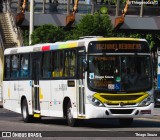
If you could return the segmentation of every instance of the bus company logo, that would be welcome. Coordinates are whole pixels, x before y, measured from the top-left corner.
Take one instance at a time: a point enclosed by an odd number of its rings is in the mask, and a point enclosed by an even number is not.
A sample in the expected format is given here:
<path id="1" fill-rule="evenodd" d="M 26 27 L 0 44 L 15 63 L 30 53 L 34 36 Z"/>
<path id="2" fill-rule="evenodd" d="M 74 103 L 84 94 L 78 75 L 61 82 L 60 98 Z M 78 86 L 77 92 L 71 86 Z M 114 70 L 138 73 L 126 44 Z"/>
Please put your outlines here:
<path id="1" fill-rule="evenodd" d="M 129 6 L 130 4 L 135 5 L 133 4 L 138 5 L 143 5 L 141 4 L 146 5 L 158 5 L 158 0 L 147 0 L 139 1 L 135 0 L 133 1 L 129 1 Z"/>
<path id="2" fill-rule="evenodd" d="M 124 103 L 122 102 L 121 101 L 119 105 L 122 107 L 124 106 Z"/>
<path id="3" fill-rule="evenodd" d="M 11 132 L 2 132 L 2 137 L 12 137 L 11 134 Z"/>

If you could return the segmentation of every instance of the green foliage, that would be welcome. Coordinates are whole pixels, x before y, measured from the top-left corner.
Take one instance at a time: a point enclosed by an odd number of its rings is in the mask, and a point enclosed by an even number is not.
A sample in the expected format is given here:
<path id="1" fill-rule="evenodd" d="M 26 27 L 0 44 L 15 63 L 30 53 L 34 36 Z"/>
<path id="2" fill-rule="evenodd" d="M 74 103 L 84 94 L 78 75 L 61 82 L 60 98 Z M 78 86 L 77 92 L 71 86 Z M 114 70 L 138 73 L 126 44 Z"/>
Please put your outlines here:
<path id="1" fill-rule="evenodd" d="M 72 32 L 68 33 L 67 32 L 66 39 L 77 39 L 82 36 L 102 36 L 107 37 L 112 36 L 113 26 L 109 17 L 108 14 L 102 14 L 96 13 L 92 15 L 90 14 L 86 14 L 88 15 L 83 16 L 79 23 L 76 25 Z"/>
<path id="2" fill-rule="evenodd" d="M 151 51 L 156 50 L 157 44 L 154 42 L 156 42 L 154 37 L 158 35 L 149 34 L 137 33 L 129 33 L 131 34 L 124 33 L 115 33 L 114 36 L 119 37 L 124 37 L 139 38 L 146 39 L 148 42 L 150 46 Z"/>
<path id="3" fill-rule="evenodd" d="M 108 14 L 108 10 L 106 6 L 102 6 L 100 9 L 100 13 L 104 14 Z"/>
<path id="4" fill-rule="evenodd" d="M 23 30 L 22 34 L 23 32 L 23 40 L 24 46 L 28 46 L 29 44 L 29 30 Z"/>
<path id="5" fill-rule="evenodd" d="M 63 40 L 65 35 L 63 29 L 59 27 L 54 26 L 50 24 L 45 24 L 47 25 L 43 25 L 39 27 L 34 30 L 31 37 L 32 39 L 32 44 L 43 43 L 52 43 L 54 42 Z"/>

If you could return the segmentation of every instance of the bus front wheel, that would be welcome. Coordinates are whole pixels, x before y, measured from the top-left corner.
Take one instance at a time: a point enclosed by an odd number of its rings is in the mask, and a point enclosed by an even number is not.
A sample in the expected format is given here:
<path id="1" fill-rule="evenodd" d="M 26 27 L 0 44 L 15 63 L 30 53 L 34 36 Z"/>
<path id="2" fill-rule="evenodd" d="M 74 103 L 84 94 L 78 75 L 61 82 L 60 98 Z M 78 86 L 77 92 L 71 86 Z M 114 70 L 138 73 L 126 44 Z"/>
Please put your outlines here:
<path id="1" fill-rule="evenodd" d="M 119 122 L 122 127 L 127 127 L 131 126 L 132 122 L 133 122 L 133 118 L 122 118 L 118 120 L 120 121 Z"/>
<path id="2" fill-rule="evenodd" d="M 22 102 L 21 109 L 22 113 L 22 117 L 24 121 L 24 122 L 28 123 L 31 122 L 32 118 L 31 114 L 30 116 L 29 114 L 28 107 L 26 99 L 25 98 Z"/>
<path id="3" fill-rule="evenodd" d="M 72 127 L 76 126 L 76 124 L 77 120 L 74 118 L 73 117 L 72 109 L 71 104 L 69 101 L 67 105 L 67 109 L 66 116 L 67 124 Z"/>

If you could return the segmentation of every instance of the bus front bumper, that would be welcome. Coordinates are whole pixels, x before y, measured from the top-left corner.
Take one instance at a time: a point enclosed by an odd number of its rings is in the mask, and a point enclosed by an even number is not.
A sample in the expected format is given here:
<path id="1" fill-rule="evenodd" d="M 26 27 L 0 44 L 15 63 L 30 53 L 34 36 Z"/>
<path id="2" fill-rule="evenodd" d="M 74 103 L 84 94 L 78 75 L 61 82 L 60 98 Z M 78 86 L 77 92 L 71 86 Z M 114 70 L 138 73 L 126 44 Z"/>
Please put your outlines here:
<path id="1" fill-rule="evenodd" d="M 153 115 L 154 102 L 153 104 L 152 102 L 149 106 L 139 107 L 119 107 L 115 108 L 115 107 L 113 108 L 109 107 L 111 108 L 101 107 L 96 107 L 91 104 L 87 104 L 85 105 L 86 109 L 86 119 L 97 118 L 135 118 L 152 117 Z"/>

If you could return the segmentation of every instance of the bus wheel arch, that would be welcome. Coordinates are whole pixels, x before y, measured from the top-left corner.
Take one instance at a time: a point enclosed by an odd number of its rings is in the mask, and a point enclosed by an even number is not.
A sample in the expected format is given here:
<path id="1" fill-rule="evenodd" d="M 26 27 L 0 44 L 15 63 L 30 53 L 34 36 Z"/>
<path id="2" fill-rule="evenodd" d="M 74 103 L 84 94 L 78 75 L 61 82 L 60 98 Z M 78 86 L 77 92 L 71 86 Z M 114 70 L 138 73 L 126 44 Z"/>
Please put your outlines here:
<path id="1" fill-rule="evenodd" d="M 32 118 L 31 114 L 30 116 L 29 113 L 27 100 L 25 96 L 22 96 L 21 101 L 21 110 L 23 121 L 27 123 L 31 122 Z"/>
<path id="2" fill-rule="evenodd" d="M 63 109 L 64 115 L 66 119 L 68 125 L 72 127 L 76 126 L 77 124 L 77 119 L 73 118 L 72 109 L 71 101 L 69 97 L 65 97 L 65 98 L 63 102 Z"/>
<path id="3" fill-rule="evenodd" d="M 69 97 L 65 97 L 63 101 L 63 114 L 64 118 L 66 118 L 67 112 L 67 105 L 70 101 L 71 102 Z"/>

